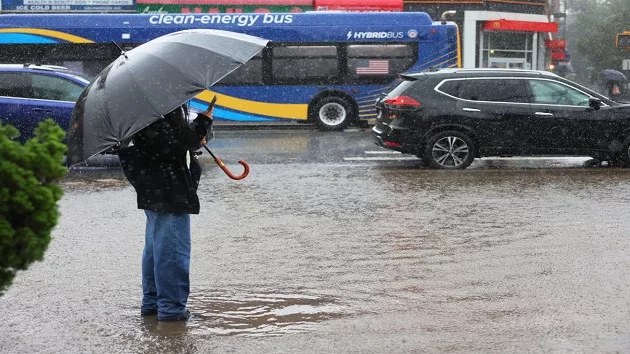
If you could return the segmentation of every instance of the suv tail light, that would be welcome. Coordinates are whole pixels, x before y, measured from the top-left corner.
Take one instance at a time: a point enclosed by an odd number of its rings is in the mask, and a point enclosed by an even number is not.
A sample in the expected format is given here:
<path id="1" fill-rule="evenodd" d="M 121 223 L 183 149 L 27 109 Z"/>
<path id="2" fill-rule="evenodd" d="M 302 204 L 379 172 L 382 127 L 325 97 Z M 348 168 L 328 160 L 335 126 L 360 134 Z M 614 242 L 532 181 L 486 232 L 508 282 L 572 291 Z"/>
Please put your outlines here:
<path id="1" fill-rule="evenodd" d="M 397 97 L 388 98 L 383 101 L 384 106 L 389 109 L 396 110 L 412 110 L 418 108 L 422 106 L 422 104 L 412 97 L 408 96 L 395 96 Z"/>

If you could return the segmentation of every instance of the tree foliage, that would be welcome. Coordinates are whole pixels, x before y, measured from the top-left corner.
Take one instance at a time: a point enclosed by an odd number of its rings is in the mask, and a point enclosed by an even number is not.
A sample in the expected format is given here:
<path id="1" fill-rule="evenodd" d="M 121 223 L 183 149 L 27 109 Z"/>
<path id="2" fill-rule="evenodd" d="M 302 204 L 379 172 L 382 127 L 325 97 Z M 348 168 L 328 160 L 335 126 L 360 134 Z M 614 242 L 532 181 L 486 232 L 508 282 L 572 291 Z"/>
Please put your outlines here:
<path id="1" fill-rule="evenodd" d="M 583 73 L 588 70 L 594 73 L 598 73 L 604 69 L 611 69 L 622 70 L 622 59 L 630 59 L 630 51 L 615 48 L 616 35 L 625 31 L 630 31 L 630 0 L 604 0 L 600 1 L 590 0 L 572 0 L 567 2 L 568 7 L 567 28 L 566 36 L 569 50 L 571 52 L 573 65 L 578 71 Z"/>
<path id="2" fill-rule="evenodd" d="M 54 183 L 67 174 L 67 169 L 62 165 L 66 146 L 62 141 L 66 133 L 51 120 L 47 119 L 36 128 L 34 137 L 23 145 L 13 139 L 19 136 L 18 130 L 12 126 L 0 124 L 0 295 L 8 288 L 18 270 L 25 270 L 34 261 L 42 260 L 51 238 L 51 231 L 57 223 L 58 217 L 57 201 L 62 197 L 62 189 Z"/>

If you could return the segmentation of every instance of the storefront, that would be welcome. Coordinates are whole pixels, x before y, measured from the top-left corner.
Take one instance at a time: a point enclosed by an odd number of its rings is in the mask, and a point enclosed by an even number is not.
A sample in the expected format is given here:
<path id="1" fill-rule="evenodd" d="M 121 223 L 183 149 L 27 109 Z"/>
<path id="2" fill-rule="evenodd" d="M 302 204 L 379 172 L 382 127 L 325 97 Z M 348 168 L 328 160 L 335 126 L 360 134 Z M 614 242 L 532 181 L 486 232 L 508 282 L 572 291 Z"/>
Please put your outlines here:
<path id="1" fill-rule="evenodd" d="M 137 12 L 142 13 L 269 13 L 304 12 L 313 10 L 313 0 L 137 0 Z"/>
<path id="2" fill-rule="evenodd" d="M 135 12 L 136 5 L 134 0 L 1 0 L 0 5 L 0 12 L 15 13 L 114 13 Z"/>
<path id="3" fill-rule="evenodd" d="M 333 10 L 336 11 L 359 12 L 403 12 L 403 0 L 314 0 L 314 9 L 318 11 L 329 11 Z"/>
<path id="4" fill-rule="evenodd" d="M 481 11 L 465 11 L 464 16 L 463 41 L 463 68 L 504 68 L 545 70 L 549 60 L 545 46 L 545 41 L 550 33 L 558 32 L 558 23 L 550 22 L 545 15 Z"/>

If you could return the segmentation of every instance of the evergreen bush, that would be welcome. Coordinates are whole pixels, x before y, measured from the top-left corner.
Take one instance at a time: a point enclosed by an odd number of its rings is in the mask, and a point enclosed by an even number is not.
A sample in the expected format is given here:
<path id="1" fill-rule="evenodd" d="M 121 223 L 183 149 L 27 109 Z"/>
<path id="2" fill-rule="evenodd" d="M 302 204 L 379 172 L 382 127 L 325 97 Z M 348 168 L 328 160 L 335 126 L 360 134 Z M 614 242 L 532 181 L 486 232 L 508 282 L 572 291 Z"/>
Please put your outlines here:
<path id="1" fill-rule="evenodd" d="M 39 124 L 35 131 L 34 137 L 22 144 L 14 140 L 20 134 L 15 127 L 0 123 L 0 296 L 12 282 L 18 270 L 25 270 L 32 262 L 42 260 L 51 238 L 51 231 L 57 223 L 59 214 L 57 204 L 64 192 L 55 182 L 66 175 L 67 170 L 63 165 L 64 154 L 67 148 L 63 141 L 65 133 L 53 120 L 47 119 Z"/>

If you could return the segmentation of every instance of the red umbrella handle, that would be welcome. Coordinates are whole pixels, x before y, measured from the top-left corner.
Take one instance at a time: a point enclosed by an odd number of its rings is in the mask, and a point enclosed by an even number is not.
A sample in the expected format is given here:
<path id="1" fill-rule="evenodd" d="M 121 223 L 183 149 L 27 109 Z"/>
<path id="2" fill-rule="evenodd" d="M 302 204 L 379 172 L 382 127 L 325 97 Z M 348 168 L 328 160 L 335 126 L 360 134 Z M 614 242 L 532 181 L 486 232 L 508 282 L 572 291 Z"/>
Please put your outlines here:
<path id="1" fill-rule="evenodd" d="M 214 160 L 220 168 L 224 171 L 227 176 L 234 180 L 240 180 L 246 178 L 249 173 L 249 169 L 250 171 L 248 164 L 243 160 L 238 161 L 238 163 L 242 165 L 244 167 L 244 171 L 241 175 L 237 176 L 233 174 L 232 173 L 225 165 L 220 158 L 214 156 Z"/>
<path id="2" fill-rule="evenodd" d="M 242 165 L 244 167 L 244 171 L 240 176 L 236 176 L 229 171 L 229 170 L 222 161 L 222 160 L 214 155 L 205 144 L 201 144 L 208 152 L 212 156 L 214 160 L 217 164 L 231 179 L 236 180 L 240 180 L 246 178 L 249 173 L 249 167 L 247 163 L 243 160 L 238 161 L 238 163 Z"/>

